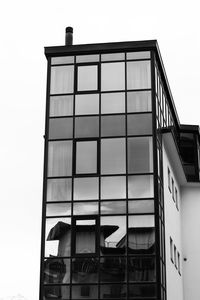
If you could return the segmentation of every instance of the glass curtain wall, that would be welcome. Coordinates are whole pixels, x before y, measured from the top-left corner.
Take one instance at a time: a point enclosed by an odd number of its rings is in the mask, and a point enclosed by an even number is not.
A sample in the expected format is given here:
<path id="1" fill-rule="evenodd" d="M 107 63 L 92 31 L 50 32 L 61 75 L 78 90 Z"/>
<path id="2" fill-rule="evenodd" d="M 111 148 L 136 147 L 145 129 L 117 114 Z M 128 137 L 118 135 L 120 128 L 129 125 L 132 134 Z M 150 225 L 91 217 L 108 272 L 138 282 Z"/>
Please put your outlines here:
<path id="1" fill-rule="evenodd" d="M 51 58 L 50 81 L 50 89 L 48 97 L 49 115 L 47 130 L 48 139 L 47 176 L 45 180 L 46 186 L 45 213 L 46 222 L 44 243 L 45 248 L 43 260 L 43 300 L 60 299 L 156 299 L 155 223 L 154 196 L 154 168 L 152 114 L 151 67 L 150 52 L 143 52 L 115 53 L 59 57 Z"/>

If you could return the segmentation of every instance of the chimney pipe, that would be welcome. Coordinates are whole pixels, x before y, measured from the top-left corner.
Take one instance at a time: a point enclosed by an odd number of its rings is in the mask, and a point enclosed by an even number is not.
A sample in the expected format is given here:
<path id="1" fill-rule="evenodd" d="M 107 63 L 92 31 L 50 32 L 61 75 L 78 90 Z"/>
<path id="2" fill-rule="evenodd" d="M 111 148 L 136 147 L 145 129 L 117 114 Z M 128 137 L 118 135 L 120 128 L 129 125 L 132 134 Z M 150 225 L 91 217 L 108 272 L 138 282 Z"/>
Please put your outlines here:
<path id="1" fill-rule="evenodd" d="M 65 38 L 65 45 L 68 46 L 73 45 L 73 28 L 71 27 L 66 27 Z"/>

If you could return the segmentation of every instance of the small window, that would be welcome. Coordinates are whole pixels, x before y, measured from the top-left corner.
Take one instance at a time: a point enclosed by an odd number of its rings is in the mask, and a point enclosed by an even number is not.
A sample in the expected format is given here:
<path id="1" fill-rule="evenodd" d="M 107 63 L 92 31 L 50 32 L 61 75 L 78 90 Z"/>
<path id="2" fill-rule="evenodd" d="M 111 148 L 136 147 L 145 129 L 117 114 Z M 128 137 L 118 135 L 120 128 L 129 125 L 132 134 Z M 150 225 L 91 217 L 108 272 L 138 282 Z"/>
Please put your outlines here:
<path id="1" fill-rule="evenodd" d="M 180 267 L 180 254 L 181 253 L 177 252 L 177 256 L 178 270 L 179 274 L 181 274 Z"/>
<path id="2" fill-rule="evenodd" d="M 173 249 L 173 241 L 171 237 L 170 238 L 170 257 L 173 264 L 174 262 Z"/>
<path id="3" fill-rule="evenodd" d="M 171 194 L 171 177 L 170 170 L 168 167 L 168 187 Z"/>
<path id="4" fill-rule="evenodd" d="M 74 218 L 72 223 L 73 233 L 73 242 L 72 251 L 73 255 L 86 256 L 88 256 L 93 255 L 97 253 L 97 228 L 98 222 L 97 217 L 89 216 L 85 217 L 76 217 Z"/>
<path id="5" fill-rule="evenodd" d="M 175 201 L 177 210 L 179 210 L 178 199 L 178 192 L 176 186 L 175 189 Z"/>
<path id="6" fill-rule="evenodd" d="M 91 64 L 85 65 L 77 65 L 76 73 L 77 87 L 76 85 L 77 92 L 98 91 L 97 90 L 99 89 L 98 78 L 98 64 Z"/>
<path id="7" fill-rule="evenodd" d="M 174 262 L 176 269 L 177 267 L 177 250 L 175 244 L 174 246 Z"/>
<path id="8" fill-rule="evenodd" d="M 75 143 L 75 154 L 74 171 L 75 176 L 76 175 L 91 174 L 97 174 L 99 170 L 98 157 L 98 146 L 99 144 L 97 140 L 76 140 Z"/>
<path id="9" fill-rule="evenodd" d="M 173 177 L 171 180 L 172 184 L 171 189 L 172 187 L 172 197 L 175 202 L 174 189 L 174 182 Z"/>

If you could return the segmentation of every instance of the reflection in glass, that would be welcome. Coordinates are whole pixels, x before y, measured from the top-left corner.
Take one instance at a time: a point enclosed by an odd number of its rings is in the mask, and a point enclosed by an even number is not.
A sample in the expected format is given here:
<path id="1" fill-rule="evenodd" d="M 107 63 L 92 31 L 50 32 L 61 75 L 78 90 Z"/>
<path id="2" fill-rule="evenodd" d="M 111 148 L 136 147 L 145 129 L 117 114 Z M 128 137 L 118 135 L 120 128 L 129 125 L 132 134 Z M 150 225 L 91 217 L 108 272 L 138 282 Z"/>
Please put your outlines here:
<path id="1" fill-rule="evenodd" d="M 152 134 L 152 114 L 134 114 L 132 115 L 128 115 L 127 117 L 128 135 L 148 135 Z"/>
<path id="2" fill-rule="evenodd" d="M 155 258 L 153 257 L 143 257 L 139 256 L 137 257 L 130 257 L 128 261 L 128 267 L 129 281 L 155 281 L 156 279 L 155 260 Z"/>
<path id="3" fill-rule="evenodd" d="M 48 179 L 47 182 L 47 202 L 50 201 L 64 201 L 71 200 L 71 179 L 64 179 L 60 178 L 58 179 Z"/>
<path id="4" fill-rule="evenodd" d="M 99 182 L 98 178 L 94 177 L 90 177 L 92 178 L 75 178 L 74 181 L 74 200 L 87 200 L 98 199 L 98 186 Z"/>
<path id="5" fill-rule="evenodd" d="M 73 96 L 71 95 L 67 95 L 69 96 L 51 96 L 50 99 L 50 117 L 63 116 L 72 115 L 73 113 Z"/>
<path id="6" fill-rule="evenodd" d="M 82 138 L 89 137 L 98 137 L 99 135 L 99 117 L 76 117 L 75 120 L 75 137 L 84 137 Z"/>
<path id="7" fill-rule="evenodd" d="M 101 238 L 100 242 L 101 250 L 102 254 L 108 254 L 106 250 L 106 248 L 112 248 L 110 254 L 121 254 L 123 249 L 118 249 L 122 247 L 120 247 L 121 240 L 125 239 L 126 233 L 126 216 L 104 216 L 106 217 L 101 217 L 100 224 L 101 224 L 101 228 L 104 228 L 104 233 L 105 231 L 104 238 L 102 235 Z"/>
<path id="8" fill-rule="evenodd" d="M 153 192 L 153 176 L 151 175 L 138 175 L 134 176 L 129 176 L 128 179 L 128 197 L 131 198 L 152 198 L 154 193 Z"/>
<path id="9" fill-rule="evenodd" d="M 71 251 L 71 218 L 47 218 L 46 221 L 45 245 L 45 257 L 54 256 L 62 257 L 63 256 L 69 256 Z"/>
<path id="10" fill-rule="evenodd" d="M 52 118 L 54 119 L 49 119 L 49 139 L 63 139 L 72 138 L 73 132 L 73 119 L 71 118 Z"/>
<path id="11" fill-rule="evenodd" d="M 89 254 L 96 253 L 96 230 L 97 232 L 96 220 L 94 219 L 85 219 L 83 220 L 76 220 L 76 226 L 74 230 L 75 238 L 75 254 L 84 254 L 84 255 L 88 253 Z"/>
<path id="12" fill-rule="evenodd" d="M 69 286 L 64 286 L 58 285 L 53 286 L 49 285 L 50 286 L 44 286 L 44 300 L 55 299 L 55 300 L 60 299 L 69 299 L 69 290 L 70 292 Z"/>
<path id="13" fill-rule="evenodd" d="M 97 141 L 80 141 L 76 143 L 76 174 L 93 173 L 97 173 Z"/>
<path id="14" fill-rule="evenodd" d="M 125 173 L 126 169 L 125 164 L 126 159 L 125 150 L 125 139 L 123 138 L 118 138 L 114 139 L 102 139 L 101 142 L 101 173 L 104 174 Z"/>
<path id="15" fill-rule="evenodd" d="M 56 94 L 73 93 L 74 85 L 74 66 L 58 66 L 56 67 L 51 67 L 51 76 L 50 93 L 52 94 Z"/>
<path id="16" fill-rule="evenodd" d="M 151 80 L 150 65 L 150 61 L 133 61 L 127 63 L 127 88 L 130 89 L 146 89 L 151 88 Z"/>
<path id="17" fill-rule="evenodd" d="M 117 116 L 102 116 L 101 119 L 101 135 L 104 136 L 121 136 L 125 135 L 125 116 L 115 115 Z"/>
<path id="18" fill-rule="evenodd" d="M 129 216 L 128 220 L 129 228 L 138 227 L 154 227 L 155 225 L 154 215 L 132 215 L 134 216 Z"/>
<path id="19" fill-rule="evenodd" d="M 132 284 L 134 285 L 129 285 L 129 297 L 134 297 L 137 299 L 137 297 L 141 297 L 149 299 L 149 297 L 155 297 L 156 295 L 156 288 L 155 284 Z M 135 298 L 131 298 L 133 299 Z"/>
<path id="20" fill-rule="evenodd" d="M 58 64 L 67 64 L 74 63 L 74 56 L 61 56 L 59 57 L 53 57 L 51 58 L 51 62 L 52 66 L 54 63 L 55 65 Z"/>
<path id="21" fill-rule="evenodd" d="M 101 68 L 101 87 L 102 91 L 115 90 L 124 90 L 125 88 L 125 66 L 124 62 L 121 62 L 117 63 L 102 63 Z"/>
<path id="22" fill-rule="evenodd" d="M 77 71 L 77 89 L 78 91 L 97 90 L 98 88 L 98 80 L 97 76 L 98 66 L 96 65 L 88 65 L 86 66 L 78 66 Z"/>
<path id="23" fill-rule="evenodd" d="M 102 54 L 101 57 L 101 61 L 111 61 L 124 60 L 125 58 L 125 53 L 113 53 L 109 54 Z"/>
<path id="24" fill-rule="evenodd" d="M 109 177 L 105 176 L 107 177 L 101 177 L 101 199 L 117 199 L 126 198 L 126 177 L 124 176 L 119 176 Z"/>
<path id="25" fill-rule="evenodd" d="M 101 112 L 102 114 L 115 113 L 124 113 L 125 111 L 125 93 L 102 93 L 101 96 Z"/>
<path id="26" fill-rule="evenodd" d="M 49 258 L 44 261 L 44 283 L 46 284 L 69 283 L 70 281 L 70 259 L 62 258 Z"/>
<path id="27" fill-rule="evenodd" d="M 132 201 L 129 201 L 128 204 L 128 209 L 129 213 L 136 213 L 134 214 L 143 213 L 154 213 L 154 200 L 136 200 Z"/>
<path id="28" fill-rule="evenodd" d="M 111 284 L 113 283 L 104 285 L 106 284 L 100 286 L 100 293 L 101 299 L 121 299 L 126 298 L 126 293 L 127 295 L 126 289 L 126 285 L 120 284 Z"/>
<path id="29" fill-rule="evenodd" d="M 70 215 L 71 213 L 71 204 L 69 203 L 49 203 L 51 204 L 47 204 L 46 209 L 46 216 L 59 216 Z"/>
<path id="30" fill-rule="evenodd" d="M 127 53 L 127 60 L 132 59 L 146 59 L 150 58 L 150 51 L 142 51 L 138 52 L 131 52 Z"/>
<path id="31" fill-rule="evenodd" d="M 67 176 L 72 174 L 72 142 L 70 141 L 52 141 L 54 142 L 49 142 L 48 151 L 48 176 Z"/>
<path id="32" fill-rule="evenodd" d="M 97 94 L 83 94 L 79 95 L 76 95 L 75 102 L 75 113 L 76 115 L 93 114 L 98 114 L 99 112 L 99 95 Z"/>
<path id="33" fill-rule="evenodd" d="M 72 286 L 72 299 L 98 299 L 98 286 L 96 285 L 90 285 L 84 284 L 86 285 L 76 285 Z"/>
<path id="34" fill-rule="evenodd" d="M 98 258 L 89 256 L 91 257 L 88 257 L 76 258 L 72 260 L 72 283 L 78 283 L 76 284 L 87 283 L 93 283 L 98 281 L 98 264 L 99 266 Z"/>
<path id="35" fill-rule="evenodd" d="M 103 282 L 121 282 L 126 280 L 126 261 L 124 257 L 115 257 L 105 256 L 107 257 L 102 257 L 100 260 L 100 281 Z"/>
<path id="36" fill-rule="evenodd" d="M 152 142 L 152 138 L 150 137 L 136 137 L 134 138 L 129 138 L 128 141 L 128 172 L 131 173 L 148 173 L 153 172 L 153 155 Z"/>
<path id="37" fill-rule="evenodd" d="M 127 111 L 130 112 L 147 112 L 152 110 L 151 103 L 151 91 L 143 91 L 137 92 L 133 91 L 135 92 L 128 92 L 127 95 Z"/>
<path id="38" fill-rule="evenodd" d="M 103 215 L 110 214 L 126 214 L 126 202 L 124 201 L 103 201 L 105 202 L 101 202 L 101 214 L 105 214 Z"/>
<path id="39" fill-rule="evenodd" d="M 79 203 L 74 203 L 73 206 L 73 214 L 76 215 L 93 215 L 98 214 L 98 202 L 77 202 Z"/>

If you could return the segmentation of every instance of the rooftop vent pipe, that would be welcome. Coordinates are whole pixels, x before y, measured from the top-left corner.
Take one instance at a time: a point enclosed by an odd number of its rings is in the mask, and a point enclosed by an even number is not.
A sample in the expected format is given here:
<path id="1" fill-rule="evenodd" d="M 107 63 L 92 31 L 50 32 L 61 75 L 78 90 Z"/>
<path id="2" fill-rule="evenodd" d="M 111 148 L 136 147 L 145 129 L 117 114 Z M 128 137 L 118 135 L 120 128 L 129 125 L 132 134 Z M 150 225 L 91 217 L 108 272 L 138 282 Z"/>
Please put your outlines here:
<path id="1" fill-rule="evenodd" d="M 65 40 L 65 45 L 68 46 L 73 44 L 73 28 L 71 27 L 66 27 Z"/>

